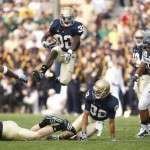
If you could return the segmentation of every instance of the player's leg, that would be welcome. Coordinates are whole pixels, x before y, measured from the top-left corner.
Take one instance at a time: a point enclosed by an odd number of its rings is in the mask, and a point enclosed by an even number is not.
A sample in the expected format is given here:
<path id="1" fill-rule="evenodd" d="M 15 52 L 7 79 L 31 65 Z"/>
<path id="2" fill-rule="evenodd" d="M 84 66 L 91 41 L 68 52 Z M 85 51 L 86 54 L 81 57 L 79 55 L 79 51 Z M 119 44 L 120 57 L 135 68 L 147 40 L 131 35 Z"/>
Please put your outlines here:
<path id="1" fill-rule="evenodd" d="M 2 138 L 8 140 L 32 140 L 39 139 L 40 137 L 39 138 L 37 133 L 24 128 L 19 127 L 14 121 L 4 121 L 3 124 L 3 129 Z"/>
<path id="2" fill-rule="evenodd" d="M 35 125 L 29 130 L 36 131 L 48 125 L 50 125 L 56 123 L 61 123 L 59 124 L 63 123 L 63 119 L 60 118 L 55 116 L 47 115 L 46 115 L 42 121 L 38 124 Z"/>
<path id="3" fill-rule="evenodd" d="M 55 59 L 57 58 L 58 54 L 61 49 L 59 46 L 57 46 L 53 48 L 47 56 L 45 61 L 40 70 L 36 68 L 33 72 L 33 74 L 32 74 L 34 78 L 37 82 L 39 82 L 43 79 L 44 75 L 49 68 L 53 65 Z"/>
<path id="4" fill-rule="evenodd" d="M 66 62 L 65 62 L 61 64 L 60 75 L 59 79 L 61 84 L 66 85 L 71 81 L 72 75 L 74 70 L 74 66 L 75 62 L 76 54 L 73 54 L 73 55 L 69 63 L 70 64 L 66 64 Z"/>
<path id="5" fill-rule="evenodd" d="M 150 115 L 148 108 L 148 107 L 150 104 L 150 99 L 149 101 L 150 95 L 149 91 L 150 87 L 150 83 L 149 82 L 145 88 L 144 88 L 143 92 L 140 97 L 139 102 L 140 117 L 141 121 L 141 128 L 139 132 L 136 136 L 137 138 L 141 138 L 149 134 L 150 132 L 149 128 L 150 118 L 149 113 Z"/>

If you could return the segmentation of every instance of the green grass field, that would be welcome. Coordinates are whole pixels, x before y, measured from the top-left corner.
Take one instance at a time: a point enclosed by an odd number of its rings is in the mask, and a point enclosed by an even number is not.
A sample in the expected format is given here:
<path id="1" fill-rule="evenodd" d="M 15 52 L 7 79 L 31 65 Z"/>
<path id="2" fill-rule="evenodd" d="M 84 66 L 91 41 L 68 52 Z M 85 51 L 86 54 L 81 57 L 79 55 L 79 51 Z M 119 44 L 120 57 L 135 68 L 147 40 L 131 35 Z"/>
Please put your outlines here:
<path id="1" fill-rule="evenodd" d="M 86 142 L 76 141 L 47 141 L 43 140 L 37 141 L 0 141 L 0 150 L 149 150 L 150 148 L 150 137 L 146 137 L 141 139 L 137 139 L 133 136 L 139 131 L 140 126 L 138 117 L 132 117 L 128 118 L 118 117 L 120 118 L 116 118 L 116 130 L 117 142 L 111 142 L 109 138 L 109 132 L 108 123 L 106 120 L 104 127 L 103 133 L 102 133 L 101 137 L 97 137 L 96 134 Z M 27 114 L 26 115 L 18 114 L 0 114 L 0 120 L 4 121 L 5 120 L 11 120 L 15 121 L 22 127 L 29 128 L 36 123 L 38 123 L 42 118 L 42 116 L 31 115 Z M 72 122 L 76 117 L 74 116 L 61 116 L 59 117 L 66 118 Z"/>

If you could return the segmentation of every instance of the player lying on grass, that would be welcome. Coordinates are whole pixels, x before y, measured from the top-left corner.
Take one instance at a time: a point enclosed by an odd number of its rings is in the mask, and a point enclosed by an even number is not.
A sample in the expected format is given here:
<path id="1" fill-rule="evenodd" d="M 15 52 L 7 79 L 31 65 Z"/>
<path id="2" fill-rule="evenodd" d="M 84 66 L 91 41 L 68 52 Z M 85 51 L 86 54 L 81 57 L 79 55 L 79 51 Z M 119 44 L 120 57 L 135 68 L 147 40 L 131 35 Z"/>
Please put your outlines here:
<path id="1" fill-rule="evenodd" d="M 52 135 L 48 136 L 47 139 L 56 139 L 56 140 L 69 138 L 77 140 L 87 140 L 88 137 L 90 137 L 96 133 L 96 132 L 98 128 L 98 136 L 100 136 L 102 132 L 104 119 L 105 120 L 109 118 L 109 123 L 110 137 L 112 141 L 116 141 L 115 130 L 115 119 L 116 111 L 118 107 L 118 99 L 112 95 L 111 96 L 110 89 L 110 84 L 105 80 L 98 80 L 93 87 L 94 88 L 87 91 L 85 98 L 85 109 L 82 115 L 77 118 L 72 124 L 72 125 L 76 130 L 76 132 L 82 131 L 78 134 L 80 135 L 74 135 L 73 132 L 71 132 L 65 131 L 61 133 L 62 134 L 58 136 Z"/>
<path id="2" fill-rule="evenodd" d="M 27 140 L 25 141 L 34 140 L 39 140 L 44 137 L 55 132 L 60 131 L 66 131 L 70 132 L 74 135 L 76 135 L 76 132 L 74 128 L 70 123 L 69 121 L 65 119 L 61 119 L 57 117 L 51 116 L 47 116 L 38 124 L 34 125 L 31 129 L 31 130 L 24 128 L 20 127 L 16 122 L 12 121 L 6 121 L 0 122 L 0 139 L 5 140 L 16 140 L 14 141 L 20 140 L 18 141 Z M 51 125 L 54 124 L 56 125 Z"/>

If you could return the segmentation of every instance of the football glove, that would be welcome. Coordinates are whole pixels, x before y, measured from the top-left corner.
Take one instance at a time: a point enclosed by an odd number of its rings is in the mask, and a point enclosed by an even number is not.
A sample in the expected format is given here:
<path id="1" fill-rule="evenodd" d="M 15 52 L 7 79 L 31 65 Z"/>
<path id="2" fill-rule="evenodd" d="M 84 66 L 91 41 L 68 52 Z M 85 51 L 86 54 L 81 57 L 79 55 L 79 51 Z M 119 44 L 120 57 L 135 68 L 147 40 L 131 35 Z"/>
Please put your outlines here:
<path id="1" fill-rule="evenodd" d="M 49 43 L 48 41 L 43 41 L 42 44 L 43 47 L 46 48 L 52 48 L 57 44 L 54 42 Z"/>
<path id="2" fill-rule="evenodd" d="M 86 132 L 82 132 L 81 135 L 80 140 L 83 141 L 87 141 L 88 137 Z"/>
<path id="3" fill-rule="evenodd" d="M 67 64 L 70 62 L 73 51 L 70 49 L 65 53 L 64 57 L 65 55 L 65 60 Z"/>
<path id="4" fill-rule="evenodd" d="M 132 76 L 131 79 L 132 82 L 137 82 L 138 78 L 139 80 L 139 76 L 140 75 L 136 74 Z"/>
<path id="5" fill-rule="evenodd" d="M 38 82 L 40 82 L 44 77 L 44 73 L 41 71 L 34 70 L 32 75 L 34 79 Z"/>
<path id="6" fill-rule="evenodd" d="M 19 74 L 18 77 L 19 77 L 19 81 L 26 83 L 28 82 L 28 77 L 27 79 L 26 75 L 22 74 Z"/>

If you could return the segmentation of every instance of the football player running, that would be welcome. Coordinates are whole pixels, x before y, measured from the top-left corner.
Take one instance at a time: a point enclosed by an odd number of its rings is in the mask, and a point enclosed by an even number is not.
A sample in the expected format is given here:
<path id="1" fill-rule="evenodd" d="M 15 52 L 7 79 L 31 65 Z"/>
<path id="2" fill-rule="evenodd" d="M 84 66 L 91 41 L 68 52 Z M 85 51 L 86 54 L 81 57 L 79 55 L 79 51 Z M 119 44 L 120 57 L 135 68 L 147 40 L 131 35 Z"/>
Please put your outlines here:
<path id="1" fill-rule="evenodd" d="M 143 48 L 142 47 L 144 36 L 146 35 L 145 31 L 141 30 L 137 30 L 134 34 L 134 37 L 135 45 L 133 49 L 133 53 L 131 59 L 130 57 L 129 63 L 135 68 L 135 72 L 136 71 L 140 64 L 141 63 L 142 55 Z M 140 96 L 144 88 L 147 84 L 149 79 L 150 79 L 150 76 L 148 75 L 148 71 L 149 70 L 145 69 L 142 76 L 139 78 L 138 82 L 135 82 L 134 84 L 134 88 L 139 100 L 140 100 Z"/>
<path id="2" fill-rule="evenodd" d="M 145 136 L 149 135 L 150 131 L 150 80 L 149 80 L 143 90 L 142 94 L 140 95 L 139 106 L 141 123 L 141 128 L 139 132 L 136 136 L 137 138 L 141 138 Z M 135 81 L 137 82 L 138 80 L 142 75 L 145 69 L 148 69 L 148 73 L 150 74 L 150 35 L 146 35 L 144 38 L 142 46 L 143 48 L 142 59 L 141 63 L 139 67 L 136 71 L 134 75 L 133 77 L 132 75 L 132 81 L 135 82 Z"/>
<path id="3" fill-rule="evenodd" d="M 0 65 L 0 73 L 2 73 L 2 74 L 7 76 L 10 77 L 14 78 L 20 81 L 27 83 L 28 79 L 24 74 L 18 74 L 14 73 L 11 69 L 5 66 Z"/>
<path id="4" fill-rule="evenodd" d="M 93 87 L 94 88 L 87 91 L 85 98 L 85 109 L 82 115 L 79 116 L 72 124 L 76 131 L 77 132 L 81 131 L 78 136 L 72 133 L 67 131 L 62 132 L 62 134 L 58 136 L 55 136 L 51 135 L 46 138 L 49 139 L 64 139 L 69 138 L 77 140 L 82 140 L 82 141 L 86 140 L 94 134 L 95 134 L 98 129 L 98 135 L 99 137 L 102 132 L 103 128 L 103 124 L 105 120 L 109 118 L 109 125 L 110 135 L 111 141 L 116 141 L 115 128 L 115 119 L 116 111 L 118 108 L 118 99 L 112 95 L 111 96 L 110 89 L 110 85 L 107 81 L 102 79 L 103 80 L 98 80 Z"/>
<path id="5" fill-rule="evenodd" d="M 65 7 L 61 9 L 60 15 L 60 19 L 56 19 L 50 24 L 49 31 L 46 32 L 42 39 L 43 48 L 44 47 L 50 49 L 52 49 L 51 50 L 45 61 L 40 70 L 34 70 L 33 72 L 33 76 L 36 81 L 39 82 L 43 79 L 44 75 L 46 72 L 52 65 L 54 61 L 55 60 L 61 63 L 60 74 L 60 76 L 55 80 L 58 82 L 63 85 L 67 85 L 70 81 L 74 70 L 74 65 L 76 56 L 76 52 L 80 45 L 80 36 L 82 35 L 83 31 L 83 24 L 79 22 L 75 21 L 75 13 L 72 7 Z M 53 42 L 51 43 L 47 41 L 48 37 L 51 37 L 49 36 L 54 36 L 57 40 L 57 45 Z"/>

